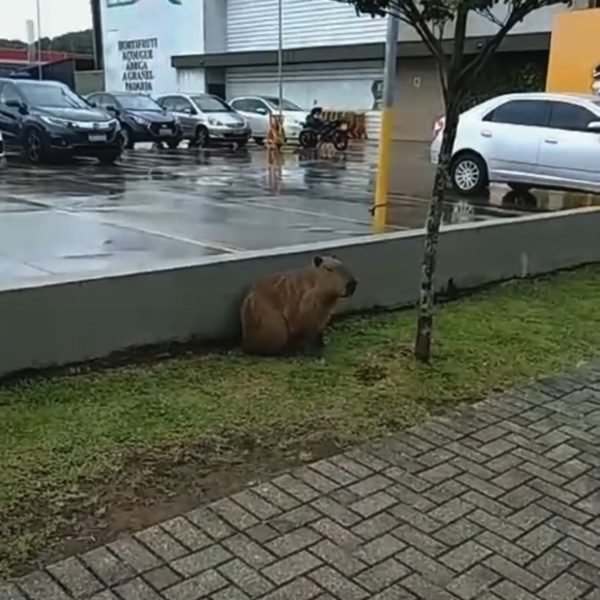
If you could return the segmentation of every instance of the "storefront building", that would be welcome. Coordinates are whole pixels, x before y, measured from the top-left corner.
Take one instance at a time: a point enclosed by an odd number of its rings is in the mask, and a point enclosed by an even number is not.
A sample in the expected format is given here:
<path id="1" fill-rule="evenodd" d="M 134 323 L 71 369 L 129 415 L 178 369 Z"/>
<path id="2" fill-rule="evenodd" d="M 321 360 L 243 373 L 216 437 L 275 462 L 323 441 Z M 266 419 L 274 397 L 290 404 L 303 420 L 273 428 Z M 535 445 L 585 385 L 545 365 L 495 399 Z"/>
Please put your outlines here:
<path id="1" fill-rule="evenodd" d="M 102 28 L 107 90 L 127 89 L 153 94 L 178 91 L 215 93 L 228 99 L 245 94 L 277 95 L 278 0 L 99 0 L 102 4 Z M 384 19 L 357 15 L 351 6 L 332 0 L 283 0 L 284 96 L 307 109 L 315 105 L 338 110 L 377 111 L 381 91 L 386 23 Z M 434 64 L 413 30 L 402 23 L 400 30 L 398 54 L 398 119 L 396 135 L 399 139 L 423 141 L 430 139 L 432 122 L 441 114 L 441 96 Z M 521 65 L 528 56 L 548 55 L 553 18 L 556 13 L 567 10 L 562 5 L 541 9 L 519 24 L 502 48 L 505 65 Z M 469 50 L 474 51 L 497 27 L 491 20 L 472 15 L 469 25 Z"/>

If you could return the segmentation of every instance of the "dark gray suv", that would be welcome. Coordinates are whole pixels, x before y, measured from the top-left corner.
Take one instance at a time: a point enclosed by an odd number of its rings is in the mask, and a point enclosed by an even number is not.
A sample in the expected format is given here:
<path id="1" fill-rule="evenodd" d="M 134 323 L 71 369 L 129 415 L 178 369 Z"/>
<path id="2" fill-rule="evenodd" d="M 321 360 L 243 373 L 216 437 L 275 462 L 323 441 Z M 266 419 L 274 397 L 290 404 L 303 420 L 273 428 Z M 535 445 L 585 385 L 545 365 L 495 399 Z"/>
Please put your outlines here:
<path id="1" fill-rule="evenodd" d="M 22 148 L 28 160 L 32 163 L 38 163 L 56 158 L 76 155 L 94 157 L 105 163 L 113 163 L 120 157 L 122 144 L 119 121 L 102 110 L 92 108 L 67 86 L 60 82 L 7 79 L 0 78 L 0 131 L 3 135 L 6 145 Z"/>

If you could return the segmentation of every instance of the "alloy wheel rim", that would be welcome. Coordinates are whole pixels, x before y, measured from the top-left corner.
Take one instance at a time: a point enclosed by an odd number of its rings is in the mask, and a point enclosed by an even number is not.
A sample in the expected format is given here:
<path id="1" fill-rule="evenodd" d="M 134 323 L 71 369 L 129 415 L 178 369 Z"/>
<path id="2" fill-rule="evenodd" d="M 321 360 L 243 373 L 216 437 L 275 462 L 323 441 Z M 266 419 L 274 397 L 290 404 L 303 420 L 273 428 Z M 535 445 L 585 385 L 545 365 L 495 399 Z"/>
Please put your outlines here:
<path id="1" fill-rule="evenodd" d="M 456 167 L 454 176 L 457 186 L 464 191 L 469 191 L 476 187 L 480 178 L 480 168 L 473 160 L 463 160 Z"/>
<path id="2" fill-rule="evenodd" d="M 29 136 L 28 141 L 29 157 L 32 162 L 37 162 L 40 157 L 41 146 L 41 142 L 38 135 L 32 132 Z"/>

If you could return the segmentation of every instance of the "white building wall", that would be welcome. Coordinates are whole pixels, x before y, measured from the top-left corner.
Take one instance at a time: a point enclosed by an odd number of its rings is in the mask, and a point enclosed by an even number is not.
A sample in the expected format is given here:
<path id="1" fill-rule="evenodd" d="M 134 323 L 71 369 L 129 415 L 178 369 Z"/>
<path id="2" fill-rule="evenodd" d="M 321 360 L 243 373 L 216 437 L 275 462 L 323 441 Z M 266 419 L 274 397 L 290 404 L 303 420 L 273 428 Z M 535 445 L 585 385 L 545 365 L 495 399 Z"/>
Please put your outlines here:
<path id="1" fill-rule="evenodd" d="M 332 0 L 283 0 L 283 48 L 294 48 L 383 42 L 385 38 L 385 19 L 362 15 L 358 17 L 352 6 Z M 231 52 L 275 49 L 278 45 L 278 0 L 227 0 L 227 50 Z M 567 9 L 560 4 L 538 10 L 514 28 L 513 34 L 519 34 L 551 31 L 553 15 Z M 470 36 L 491 35 L 497 30 L 497 25 L 488 19 L 477 15 L 471 15 L 468 30 Z M 401 23 L 399 41 L 416 41 L 420 38 L 408 25 Z M 506 6 L 500 3 L 493 12 L 501 20 L 506 13 Z M 447 28 L 446 37 L 452 37 L 452 28 Z"/>
<path id="2" fill-rule="evenodd" d="M 185 0 L 180 4 L 165 0 L 101 0 L 105 72 L 105 86 L 107 91 L 137 91 L 153 95 L 176 91 L 178 84 L 177 72 L 170 64 L 173 55 L 204 52 L 203 0 Z"/>
<path id="3" fill-rule="evenodd" d="M 283 43 L 285 48 L 292 48 L 337 45 L 347 45 L 374 42 L 382 42 L 385 38 L 385 21 L 381 19 L 373 19 L 365 15 L 358 17 L 351 6 L 331 0 L 283 0 Z M 247 51 L 271 49 L 278 47 L 278 0 L 227 0 L 227 51 Z"/>

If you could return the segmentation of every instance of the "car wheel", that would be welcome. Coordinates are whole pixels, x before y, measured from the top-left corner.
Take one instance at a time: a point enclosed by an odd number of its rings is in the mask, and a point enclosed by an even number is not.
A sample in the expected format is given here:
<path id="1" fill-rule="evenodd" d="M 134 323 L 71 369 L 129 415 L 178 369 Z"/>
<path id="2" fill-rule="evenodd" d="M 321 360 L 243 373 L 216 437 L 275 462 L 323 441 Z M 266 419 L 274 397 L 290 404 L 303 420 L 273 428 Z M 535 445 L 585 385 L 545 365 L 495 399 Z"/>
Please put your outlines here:
<path id="1" fill-rule="evenodd" d="M 103 165 L 108 165 L 106 166 L 113 165 L 120 157 L 122 152 L 113 152 L 98 156 L 99 162 Z"/>
<path id="2" fill-rule="evenodd" d="M 531 186 L 527 184 L 511 182 L 509 182 L 508 185 L 510 189 L 514 192 L 518 194 L 525 194 L 529 192 L 531 188 Z"/>
<path id="3" fill-rule="evenodd" d="M 333 133 L 332 140 L 335 147 L 338 151 L 345 151 L 348 146 L 348 134 L 344 131 L 337 131 Z"/>
<path id="4" fill-rule="evenodd" d="M 472 196 L 480 194 L 486 189 L 488 184 L 487 167 L 485 162 L 479 155 L 470 152 L 459 155 L 453 162 L 451 169 L 451 177 L 453 186 L 456 192 L 465 196 Z"/>
<path id="5" fill-rule="evenodd" d="M 167 145 L 169 149 L 174 150 L 178 148 L 180 144 L 181 140 L 180 138 L 174 138 L 166 141 Z"/>
<path id="6" fill-rule="evenodd" d="M 255 137 L 253 138 L 255 143 L 260 146 L 263 146 L 265 142 L 265 139 L 261 137 Z"/>
<path id="7" fill-rule="evenodd" d="M 208 146 L 210 140 L 210 136 L 207 128 L 201 125 L 197 128 L 194 143 L 193 141 L 193 146 L 196 147 L 204 148 Z"/>
<path id="8" fill-rule="evenodd" d="M 27 160 L 32 164 L 39 164 L 48 158 L 46 144 L 43 138 L 43 134 L 37 129 L 32 127 L 26 130 L 24 134 L 24 149 Z"/>
<path id="9" fill-rule="evenodd" d="M 133 149 L 135 144 L 131 130 L 127 127 L 123 127 L 121 130 L 122 144 L 122 148 L 127 149 Z"/>

